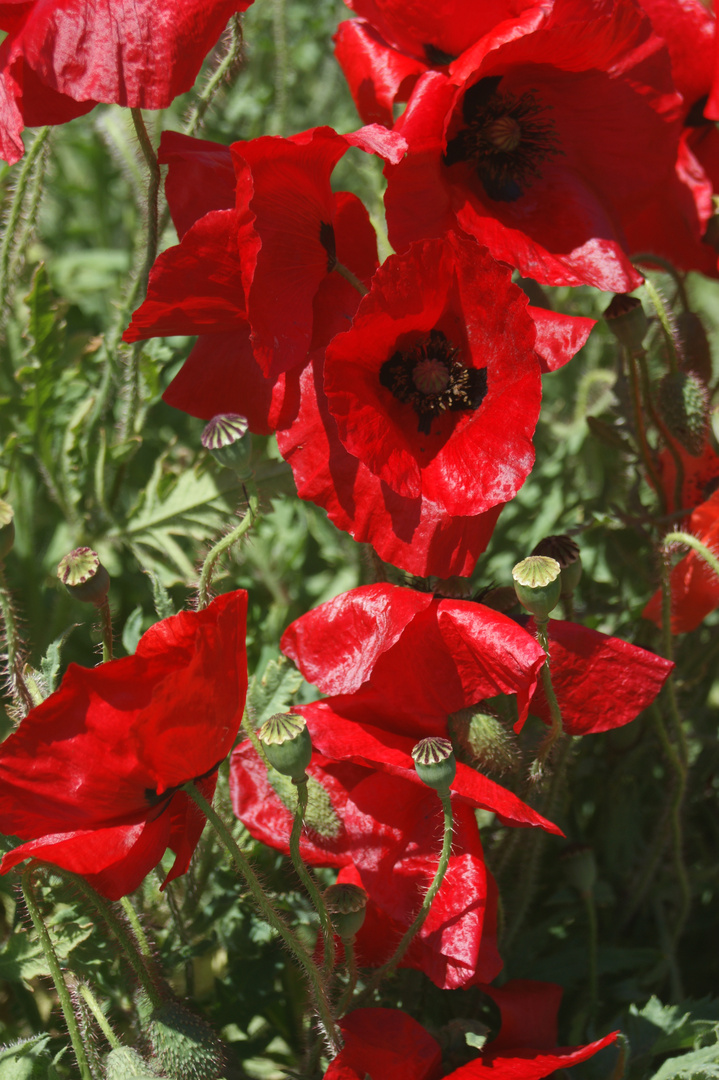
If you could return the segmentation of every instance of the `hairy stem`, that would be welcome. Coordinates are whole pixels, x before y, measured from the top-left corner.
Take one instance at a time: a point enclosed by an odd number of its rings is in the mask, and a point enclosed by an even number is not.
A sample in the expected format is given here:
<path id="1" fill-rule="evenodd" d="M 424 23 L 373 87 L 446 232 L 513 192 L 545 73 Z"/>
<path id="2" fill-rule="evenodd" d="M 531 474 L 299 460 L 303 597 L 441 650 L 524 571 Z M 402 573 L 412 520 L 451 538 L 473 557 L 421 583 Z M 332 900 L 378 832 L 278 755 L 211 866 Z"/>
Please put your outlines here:
<path id="1" fill-rule="evenodd" d="M 34 706 L 33 697 L 23 677 L 23 653 L 17 620 L 10 591 L 7 586 L 3 564 L 0 560 L 0 632 L 4 632 L 7 663 L 7 673 L 10 692 L 16 705 L 27 714 Z"/>
<path id="2" fill-rule="evenodd" d="M 334 970 L 335 960 L 334 929 L 324 901 L 315 881 L 303 862 L 300 850 L 300 841 L 308 800 L 308 777 L 296 784 L 298 800 L 290 838 L 290 853 L 294 867 L 312 901 L 319 917 L 323 935 L 324 953 L 323 973 L 326 978 Z"/>
<path id="3" fill-rule="evenodd" d="M 23 159 L 18 178 L 16 182 L 0 249 L 0 311 L 2 311 L 8 299 L 10 280 L 10 260 L 18 227 L 22 218 L 26 194 L 31 183 L 36 165 L 52 129 L 48 126 L 39 130 Z"/>
<path id="4" fill-rule="evenodd" d="M 83 983 L 78 983 L 78 991 L 88 1006 L 96 1021 L 112 1049 L 116 1049 L 120 1047 L 121 1043 L 106 1018 L 97 1000 L 87 984 Z"/>
<path id="5" fill-rule="evenodd" d="M 641 456 L 646 472 L 648 480 L 655 491 L 659 503 L 660 513 L 666 513 L 666 499 L 655 466 L 652 451 L 647 440 L 635 358 L 629 355 L 627 356 L 630 380 L 634 425 Z"/>
<path id="6" fill-rule="evenodd" d="M 248 509 L 238 525 L 212 547 L 208 553 L 203 563 L 198 588 L 197 610 L 202 610 L 209 602 L 209 593 L 215 566 L 220 557 L 242 538 L 256 520 L 259 503 L 258 493 L 252 488 L 248 493 Z"/>

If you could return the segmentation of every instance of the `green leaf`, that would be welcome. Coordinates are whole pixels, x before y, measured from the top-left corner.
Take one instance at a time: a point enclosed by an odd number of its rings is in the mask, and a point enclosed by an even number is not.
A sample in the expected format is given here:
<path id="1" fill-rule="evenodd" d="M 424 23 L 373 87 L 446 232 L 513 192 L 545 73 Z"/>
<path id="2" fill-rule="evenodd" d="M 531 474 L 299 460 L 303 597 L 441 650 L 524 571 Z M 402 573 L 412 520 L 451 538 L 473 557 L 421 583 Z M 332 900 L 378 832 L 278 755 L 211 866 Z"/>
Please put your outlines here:
<path id="1" fill-rule="evenodd" d="M 51 1061 L 47 1046 L 50 1040 L 50 1035 L 42 1034 L 15 1043 L 0 1047 L 0 1080 L 46 1080 Z"/>
<path id="2" fill-rule="evenodd" d="M 121 640 L 124 648 L 129 655 L 135 654 L 134 653 L 142 633 L 143 613 L 142 606 L 136 606 L 128 617 L 123 627 Z"/>
<path id="3" fill-rule="evenodd" d="M 51 288 L 45 265 L 41 263 L 37 268 L 33 276 L 30 293 L 24 298 L 29 310 L 27 326 L 27 336 L 31 344 L 31 357 L 39 364 L 45 365 L 52 364 L 62 352 L 65 338 L 65 325 L 60 315 L 60 307 Z"/>
<path id="4" fill-rule="evenodd" d="M 719 1077 L 719 1043 L 681 1055 L 670 1058 L 652 1075 L 651 1080 L 673 1080 L 678 1077 L 684 1080 L 712 1080 Z"/>
<path id="5" fill-rule="evenodd" d="M 247 702 L 248 712 L 256 727 L 277 713 L 286 712 L 303 681 L 303 677 L 284 656 L 270 660 L 261 679 L 253 678 L 248 689 Z"/>
<path id="6" fill-rule="evenodd" d="M 147 570 L 146 572 L 152 583 L 153 595 L 153 603 L 159 619 L 164 619 L 176 614 L 175 606 L 167 590 L 156 573 L 151 570 Z"/>
<path id="7" fill-rule="evenodd" d="M 58 683 L 62 648 L 74 630 L 79 624 L 73 624 L 61 635 L 52 642 L 48 648 L 40 663 L 40 672 L 46 684 L 48 694 L 54 691 Z"/>
<path id="8" fill-rule="evenodd" d="M 19 927 L 9 939 L 0 955 L 0 978 L 12 982 L 23 980 L 29 980 L 38 976 L 48 976 L 50 972 L 41 946 L 34 935 Z M 87 939 L 93 931 L 93 923 L 86 922 L 80 923 L 73 919 L 68 918 L 68 912 L 55 914 L 47 923 L 57 955 L 60 960 L 66 960 L 71 951 Z"/>

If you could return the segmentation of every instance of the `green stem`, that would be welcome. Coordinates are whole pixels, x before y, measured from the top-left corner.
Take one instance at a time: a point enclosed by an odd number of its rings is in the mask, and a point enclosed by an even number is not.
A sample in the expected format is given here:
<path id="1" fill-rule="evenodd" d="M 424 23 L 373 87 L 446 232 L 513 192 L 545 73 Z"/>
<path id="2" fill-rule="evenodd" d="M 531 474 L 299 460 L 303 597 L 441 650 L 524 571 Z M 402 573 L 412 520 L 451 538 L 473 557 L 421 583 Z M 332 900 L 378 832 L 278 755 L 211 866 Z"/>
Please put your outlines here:
<path id="1" fill-rule="evenodd" d="M 341 1048 L 341 1038 L 335 1026 L 322 977 L 316 966 L 296 935 L 266 897 L 258 878 L 226 825 L 193 783 L 189 781 L 182 789 L 197 804 L 213 827 L 243 878 L 260 912 L 282 939 L 303 968 L 313 991 L 321 1025 L 334 1054 Z"/>
<path id="2" fill-rule="evenodd" d="M 27 713 L 34 707 L 33 697 L 25 682 L 23 675 L 22 645 L 10 591 L 7 585 L 2 561 L 0 561 L 0 630 L 4 629 L 7 661 L 7 669 L 10 687 L 15 703 Z"/>
<path id="3" fill-rule="evenodd" d="M 664 656 L 668 659 L 673 661 L 674 651 L 672 631 L 671 598 L 671 587 L 669 567 L 669 554 L 665 547 L 661 547 L 660 556 L 661 590 L 662 598 L 661 613 L 662 619 L 662 640 Z M 678 704 L 673 669 L 667 679 L 664 689 L 664 695 L 668 701 L 670 714 L 682 764 L 685 769 L 688 761 L 688 747 Z M 687 534 L 677 533 L 671 533 L 667 536 L 681 536 Z"/>
<path id="4" fill-rule="evenodd" d="M 548 632 L 548 620 L 540 620 L 535 617 L 535 622 L 539 642 L 545 653 L 545 660 L 541 669 L 542 684 L 549 707 L 551 719 L 551 725 L 550 730 L 540 746 L 537 759 L 540 765 L 547 761 L 552 750 L 563 734 L 563 726 L 560 707 L 553 688 L 550 667 L 550 656 Z"/>
<path id="5" fill-rule="evenodd" d="M 437 870 L 415 918 L 403 936 L 391 958 L 377 970 L 355 1003 L 355 1007 L 371 995 L 381 982 L 396 969 L 428 916 L 432 903 L 442 883 L 448 867 L 451 850 L 453 827 L 453 818 L 450 792 L 444 794 L 437 792 L 442 804 L 444 820 L 443 842 Z"/>
<path id="6" fill-rule="evenodd" d="M 82 877 L 58 867 L 51 866 L 52 872 L 58 874 L 80 892 L 91 905 L 96 909 L 110 929 L 153 1007 L 159 1007 L 163 1000 L 147 960 L 151 963 L 153 959 L 146 939 L 133 908 L 125 896 L 121 903 L 126 912 L 132 912 L 131 924 L 138 940 L 130 934 L 124 922 L 118 915 L 113 905 L 103 897 Z M 138 942 L 141 948 L 138 953 Z"/>
<path id="7" fill-rule="evenodd" d="M 120 902 L 139 946 L 142 956 L 147 960 L 154 961 L 152 950 L 150 944 L 138 915 L 129 897 L 123 896 Z"/>
<path id="8" fill-rule="evenodd" d="M 101 619 L 103 658 L 103 663 L 113 659 L 113 639 L 112 618 L 109 604 L 107 597 L 99 608 Z"/>
<path id="9" fill-rule="evenodd" d="M 654 407 L 647 364 L 646 352 L 637 355 L 640 371 L 644 404 L 654 425 L 661 434 L 673 459 L 675 467 L 675 484 L 674 497 L 677 510 L 681 509 L 683 499 L 684 477 L 684 465 L 673 438 L 663 419 Z"/>
<path id="10" fill-rule="evenodd" d="M 640 254 L 633 256 L 632 262 L 640 264 L 653 265 L 658 267 L 668 274 L 675 282 L 684 309 L 688 310 L 689 306 L 688 299 L 684 282 L 683 276 L 671 262 L 661 256 L 655 255 L 651 253 L 638 253 Z"/>
<path id="11" fill-rule="evenodd" d="M 207 606 L 214 568 L 219 558 L 244 536 L 256 519 L 259 505 L 259 498 L 255 490 L 251 489 L 249 493 L 248 508 L 240 523 L 210 549 L 203 563 L 198 588 L 197 610 L 200 610 Z"/>
<path id="12" fill-rule="evenodd" d="M 188 115 L 184 125 L 184 134 L 194 135 L 201 126 L 205 115 L 213 101 L 223 82 L 231 79 L 242 64 L 242 52 L 243 38 L 241 18 L 237 15 L 230 20 L 230 40 L 226 53 L 210 76 Z"/>
<path id="13" fill-rule="evenodd" d="M 312 901 L 321 923 L 324 945 L 324 956 L 323 973 L 326 978 L 334 970 L 335 958 L 334 929 L 322 896 L 311 874 L 304 865 L 300 850 L 300 841 L 308 800 L 308 779 L 306 775 L 304 779 L 296 784 L 298 800 L 290 838 L 290 853 L 294 867 Z"/>
<path id="14" fill-rule="evenodd" d="M 658 291 L 649 278 L 645 276 L 644 285 L 659 320 L 667 347 L 667 356 L 669 369 L 672 374 L 679 374 L 679 359 L 670 321 L 665 305 Z M 676 279 L 676 270 L 672 276 Z"/>
<path id="15" fill-rule="evenodd" d="M 689 880 L 683 856 L 683 837 L 682 816 L 683 804 L 687 786 L 688 771 L 685 760 L 669 738 L 659 709 L 652 709 L 655 725 L 665 754 L 675 774 L 675 784 L 670 806 L 670 815 L 673 859 L 675 876 L 679 886 L 680 897 L 678 914 L 674 922 L 673 932 L 670 936 L 675 950 L 687 920 L 691 904 L 691 892 Z"/>
<path id="16" fill-rule="evenodd" d="M 335 262 L 334 270 L 349 282 L 363 296 L 367 295 L 369 290 L 359 278 L 348 268 L 340 262 Z"/>
<path id="17" fill-rule="evenodd" d="M 26 192 L 40 154 L 52 129 L 48 126 L 40 129 L 24 157 L 14 191 L 0 249 L 0 312 L 4 309 L 8 298 L 9 286 L 9 270 L 11 253 L 18 226 L 22 217 Z"/>
<path id="18" fill-rule="evenodd" d="M 58 997 L 80 1072 L 82 1080 L 92 1080 L 88 1059 L 70 997 L 53 944 L 40 912 L 33 886 L 32 875 L 38 868 L 38 864 L 33 860 L 23 872 L 21 880 L 24 899 L 42 948 Z"/>
<path id="19" fill-rule="evenodd" d="M 666 501 L 659 477 L 656 471 L 651 450 L 647 440 L 642 412 L 640 392 L 635 360 L 633 356 L 627 355 L 630 380 L 634 425 L 641 456 L 649 480 L 656 493 L 660 506 L 660 513 L 667 513 Z"/>
<path id="20" fill-rule="evenodd" d="M 697 538 L 690 534 L 682 531 L 674 531 L 665 535 L 662 542 L 665 551 L 673 544 L 682 544 L 694 550 L 708 565 L 719 579 L 719 558 L 705 545 Z"/>
<path id="21" fill-rule="evenodd" d="M 358 976 L 355 948 L 355 937 L 342 939 L 348 973 L 348 982 L 337 1005 L 336 1014 L 339 1018 L 343 1015 L 354 993 L 356 987 Z"/>
<path id="22" fill-rule="evenodd" d="M 147 194 L 147 240 L 145 261 L 141 281 L 142 293 L 146 292 L 150 270 L 156 259 L 158 243 L 158 201 L 160 185 L 160 168 L 157 156 L 147 131 L 141 109 L 132 107 L 131 114 L 143 155 L 147 164 L 149 174 Z"/>
<path id="23" fill-rule="evenodd" d="M 96 998 L 87 985 L 83 983 L 78 983 L 78 991 L 85 1001 L 108 1042 L 113 1049 L 117 1049 L 122 1045 L 111 1027 Z"/>
<path id="24" fill-rule="evenodd" d="M 30 240 L 37 227 L 38 221 L 38 210 L 44 189 L 43 184 L 49 155 L 46 151 L 39 158 L 26 190 L 19 233 L 10 256 L 7 278 L 8 282 L 13 281 L 19 272 L 26 259 Z M 47 152 L 47 143 L 43 138 L 44 148 Z M 51 130 L 46 127 L 45 131 Z"/>

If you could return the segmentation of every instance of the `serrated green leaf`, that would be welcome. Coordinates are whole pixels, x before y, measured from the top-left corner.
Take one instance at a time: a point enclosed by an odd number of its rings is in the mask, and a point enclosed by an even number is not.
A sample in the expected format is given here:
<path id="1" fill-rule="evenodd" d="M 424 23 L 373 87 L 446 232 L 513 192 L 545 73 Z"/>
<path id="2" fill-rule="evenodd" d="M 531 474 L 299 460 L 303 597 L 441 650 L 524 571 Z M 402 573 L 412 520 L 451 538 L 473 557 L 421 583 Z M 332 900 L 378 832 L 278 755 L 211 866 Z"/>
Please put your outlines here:
<path id="1" fill-rule="evenodd" d="M 50 1036 L 46 1034 L 41 1034 L 19 1042 L 0 1047 L 0 1080 L 46 1080 L 51 1062 L 47 1046 L 50 1040 Z"/>
<path id="2" fill-rule="evenodd" d="M 62 648 L 74 630 L 79 624 L 73 624 L 61 635 L 52 642 L 48 648 L 40 663 L 40 672 L 47 687 L 48 693 L 52 693 L 56 689 L 59 674 Z"/>
<path id="3" fill-rule="evenodd" d="M 37 976 L 45 976 L 51 974 L 41 946 L 33 934 L 20 927 L 8 940 L 0 956 L 0 978 L 12 982 L 31 979 Z M 92 924 L 71 921 L 56 913 L 47 923 L 57 956 L 64 961 L 74 949 L 89 937 L 93 929 Z"/>
<path id="4" fill-rule="evenodd" d="M 261 678 L 253 677 L 248 690 L 247 701 L 248 711 L 254 724 L 258 726 L 273 715 L 287 711 L 303 680 L 301 673 L 283 656 L 269 661 Z"/>
<path id="5" fill-rule="evenodd" d="M 42 365 L 52 364 L 62 351 L 65 334 L 65 325 L 60 314 L 60 307 L 51 288 L 45 265 L 41 263 L 34 272 L 30 291 L 24 299 L 28 307 L 27 336 L 31 344 L 31 356 L 34 361 Z"/>
<path id="6" fill-rule="evenodd" d="M 713 1080 L 719 1076 L 719 1043 L 704 1048 L 670 1058 L 652 1075 L 651 1080 L 673 1080 L 678 1077 L 684 1080 Z"/>
<path id="7" fill-rule="evenodd" d="M 176 610 L 171 598 L 167 590 L 156 573 L 151 570 L 146 571 L 152 583 L 153 597 L 153 603 L 159 619 L 165 619 L 175 614 Z"/>

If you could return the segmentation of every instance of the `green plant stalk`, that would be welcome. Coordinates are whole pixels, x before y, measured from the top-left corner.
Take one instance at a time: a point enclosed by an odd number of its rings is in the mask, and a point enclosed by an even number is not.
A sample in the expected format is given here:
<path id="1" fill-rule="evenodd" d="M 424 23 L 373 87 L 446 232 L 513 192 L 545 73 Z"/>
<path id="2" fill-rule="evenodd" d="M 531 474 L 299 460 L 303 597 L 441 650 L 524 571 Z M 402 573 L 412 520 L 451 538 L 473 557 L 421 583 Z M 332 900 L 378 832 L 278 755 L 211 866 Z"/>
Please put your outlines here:
<path id="1" fill-rule="evenodd" d="M 44 954 L 58 997 L 73 1048 L 80 1072 L 82 1080 L 93 1080 L 85 1047 L 81 1035 L 70 997 L 51 938 L 41 915 L 35 895 L 32 876 L 40 865 L 33 860 L 23 871 L 21 880 L 23 896 Z"/>
<path id="2" fill-rule="evenodd" d="M 7 659 L 7 669 L 11 690 L 16 703 L 22 707 L 27 714 L 34 706 L 33 697 L 24 680 L 22 669 L 22 645 L 10 591 L 7 586 L 4 570 L 4 564 L 0 560 L 0 630 L 4 630 Z"/>
<path id="3" fill-rule="evenodd" d="M 188 115 L 183 128 L 185 134 L 194 135 L 202 125 L 205 114 L 213 102 L 224 80 L 230 80 L 242 64 L 242 54 L 243 36 L 240 16 L 236 15 L 230 21 L 230 39 L 227 51 L 208 79 Z"/>
<path id="4" fill-rule="evenodd" d="M 202 610 L 209 602 L 209 591 L 211 586 L 214 569 L 219 558 L 244 536 L 254 522 L 257 516 L 259 503 L 259 497 L 253 486 L 248 493 L 248 509 L 238 525 L 212 547 L 208 553 L 203 563 L 198 586 L 197 610 Z"/>
<path id="5" fill-rule="evenodd" d="M 141 281 L 142 293 L 146 292 L 150 269 L 154 263 L 157 254 L 158 238 L 158 203 L 160 184 L 160 169 L 157 156 L 147 131 L 141 108 L 131 108 L 131 114 L 143 155 L 147 164 L 149 175 L 147 193 L 147 236 L 145 262 Z"/>
<path id="6" fill-rule="evenodd" d="M 672 277 L 676 285 L 681 302 L 686 311 L 689 307 L 685 284 L 682 276 L 675 266 L 668 260 L 660 256 L 649 253 L 640 253 L 632 257 L 632 260 L 635 264 L 652 265 L 659 267 Z"/>
<path id="7" fill-rule="evenodd" d="M 672 852 L 675 876 L 679 887 L 680 898 L 678 915 L 675 920 L 671 940 L 675 949 L 683 932 L 691 905 L 691 891 L 688 874 L 683 855 L 683 835 L 682 816 L 683 804 L 687 786 L 688 769 L 686 763 L 668 735 L 659 708 L 654 708 L 652 713 L 656 729 L 666 756 L 675 774 L 675 784 L 669 808 L 671 826 Z"/>
<path id="8" fill-rule="evenodd" d="M 644 403 L 648 413 L 656 428 L 660 432 L 673 459 L 675 467 L 675 486 L 674 495 L 676 507 L 680 510 L 683 500 L 684 474 L 684 465 L 680 455 L 677 450 L 672 436 L 664 421 L 654 407 L 648 373 L 646 351 L 636 356 L 639 363 Z"/>
<path id="9" fill-rule="evenodd" d="M 137 913 L 129 897 L 123 896 L 120 902 L 137 941 L 142 955 L 146 960 L 151 961 L 153 960 L 152 950 Z"/>
<path id="10" fill-rule="evenodd" d="M 667 346 L 667 352 L 669 371 L 673 374 L 679 374 L 679 360 L 676 345 L 667 311 L 659 293 L 649 278 L 645 276 L 644 285 L 659 320 Z M 676 271 L 671 275 L 676 279 Z"/>
<path id="11" fill-rule="evenodd" d="M 707 564 L 719 579 L 719 558 L 705 545 L 696 537 L 688 533 L 681 531 L 675 531 L 664 535 L 662 543 L 666 551 L 670 545 L 677 544 L 682 544 L 694 550 Z"/>
<path id="12" fill-rule="evenodd" d="M 81 876 L 53 865 L 46 868 L 59 875 L 70 884 L 96 909 L 110 929 L 140 984 L 154 1007 L 158 1007 L 162 1002 L 162 997 L 158 989 L 156 981 L 146 962 L 153 959 L 149 945 L 132 906 L 125 896 L 121 901 L 138 940 L 133 939 L 126 926 L 116 912 L 114 906 L 103 897 Z M 138 952 L 138 942 L 141 948 Z"/>
<path id="13" fill-rule="evenodd" d="M 303 968 L 312 989 L 321 1025 L 333 1054 L 337 1053 L 341 1047 L 341 1038 L 335 1026 L 324 983 L 320 972 L 294 932 L 273 906 L 265 894 L 255 873 L 226 825 L 192 781 L 182 788 L 203 812 L 215 831 L 247 885 L 256 905 L 266 920 L 278 934 Z"/>
<path id="14" fill-rule="evenodd" d="M 666 513 L 667 508 L 664 493 L 656 471 L 650 447 L 647 440 L 642 411 L 642 406 L 636 367 L 635 358 L 627 352 L 627 357 L 630 380 L 634 425 L 641 456 L 649 481 L 654 489 L 658 499 L 660 513 Z"/>
<path id="15" fill-rule="evenodd" d="M 308 779 L 306 775 L 304 780 L 296 784 L 297 792 L 297 805 L 290 838 L 290 853 L 294 867 L 308 894 L 319 917 L 323 935 L 324 951 L 323 975 L 327 977 L 333 970 L 335 965 L 334 931 L 330 917 L 321 894 L 311 874 L 306 867 L 301 856 L 300 847 L 301 834 L 308 801 Z"/>
<path id="16" fill-rule="evenodd" d="M 113 639 L 112 618 L 109 604 L 107 597 L 98 609 L 101 617 L 102 646 L 103 662 L 109 661 L 113 659 Z"/>
<path id="17" fill-rule="evenodd" d="M 22 219 L 20 223 L 20 230 L 10 256 L 7 274 L 8 282 L 14 280 L 26 258 L 27 250 L 31 237 L 37 227 L 38 219 L 38 210 L 44 189 L 43 185 L 48 157 L 48 142 L 43 138 L 43 152 L 39 157 L 28 186 L 23 204 Z"/>
<path id="18" fill-rule="evenodd" d="M 22 216 L 25 197 L 39 156 L 51 131 L 51 127 L 47 126 L 40 129 L 25 155 L 16 184 L 0 249 L 0 311 L 3 310 L 8 299 L 10 258 L 14 239 Z"/>
<path id="19" fill-rule="evenodd" d="M 355 1002 L 354 1008 L 371 995 L 385 977 L 393 973 L 406 953 L 416 935 L 420 930 L 426 919 L 446 873 L 451 852 L 453 825 L 453 817 L 450 792 L 443 794 L 436 792 L 442 804 L 444 820 L 443 831 L 443 842 L 437 869 L 417 914 L 400 941 L 392 957 L 377 970 Z"/>
<path id="20" fill-rule="evenodd" d="M 538 754 L 538 761 L 543 764 L 548 758 L 552 750 L 563 734 L 563 725 L 560 708 L 553 687 L 550 668 L 550 655 L 548 633 L 548 619 L 540 620 L 535 617 L 538 638 L 546 657 L 541 669 L 542 684 L 549 707 L 552 724 L 550 730 L 540 746 Z"/>
<path id="21" fill-rule="evenodd" d="M 674 654 L 673 639 L 671 625 L 671 588 L 669 568 L 669 553 L 663 544 L 660 553 L 661 591 L 662 599 L 661 609 L 662 625 L 662 641 L 664 654 L 667 659 L 673 660 Z M 670 714 L 682 766 L 685 772 L 688 760 L 688 748 L 678 704 L 674 679 L 674 671 L 671 671 L 667 680 L 663 692 L 668 701 Z M 678 533 L 671 533 L 667 536 L 683 536 L 688 534 Z"/>
<path id="22" fill-rule="evenodd" d="M 336 1016 L 341 1017 L 344 1013 L 347 1006 L 352 998 L 356 987 L 358 976 L 355 948 L 355 937 L 342 939 L 348 975 L 348 982 L 340 998 L 336 1008 Z"/>
<path id="23" fill-rule="evenodd" d="M 88 986 L 83 982 L 78 985 L 78 991 L 88 1006 L 108 1042 L 113 1050 L 118 1048 L 122 1045 L 108 1022 L 98 1002 Z"/>

